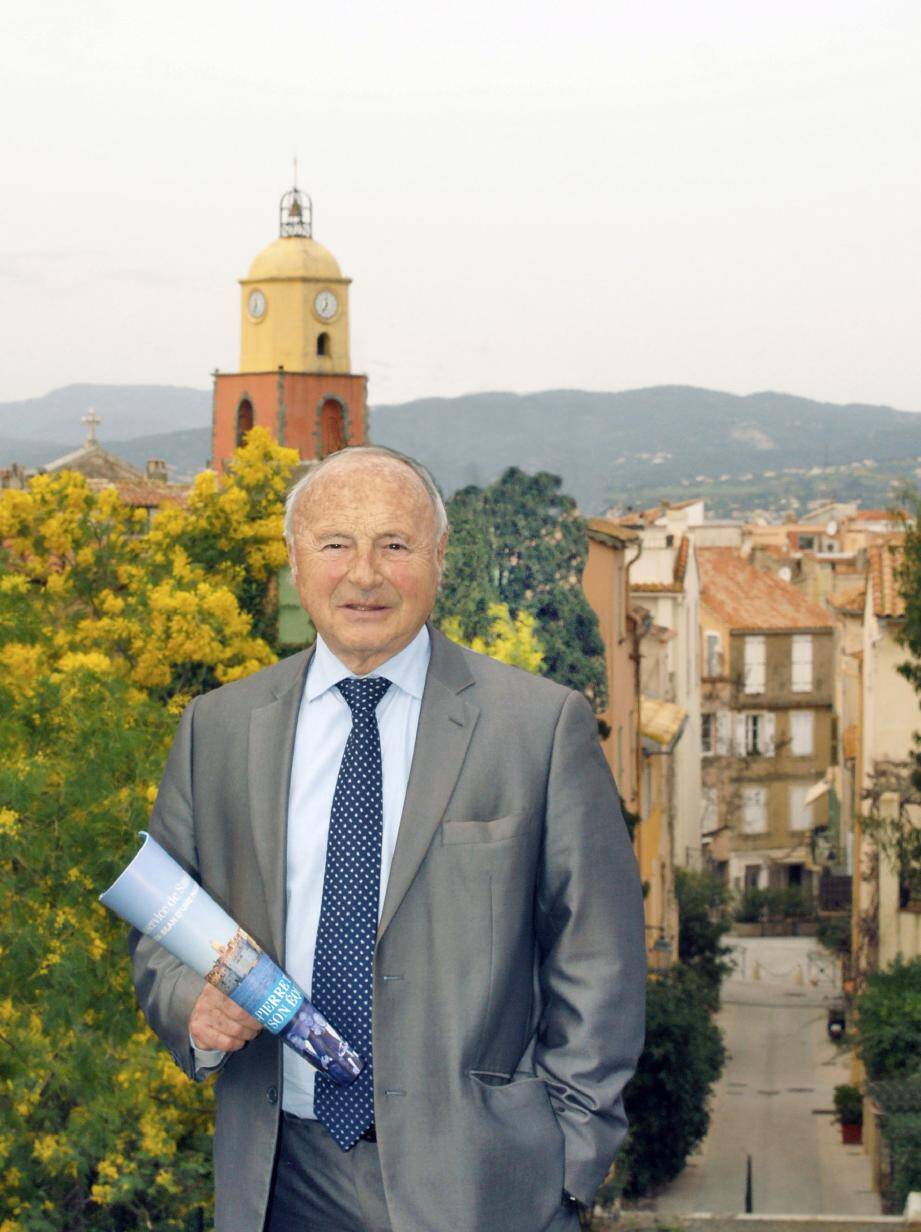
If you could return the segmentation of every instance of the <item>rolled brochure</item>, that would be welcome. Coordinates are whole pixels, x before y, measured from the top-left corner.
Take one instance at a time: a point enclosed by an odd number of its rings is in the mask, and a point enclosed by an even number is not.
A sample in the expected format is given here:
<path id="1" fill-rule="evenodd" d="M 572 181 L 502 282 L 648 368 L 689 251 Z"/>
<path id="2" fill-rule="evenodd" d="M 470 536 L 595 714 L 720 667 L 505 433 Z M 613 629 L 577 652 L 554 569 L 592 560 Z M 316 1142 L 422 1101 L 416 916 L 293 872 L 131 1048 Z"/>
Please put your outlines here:
<path id="1" fill-rule="evenodd" d="M 270 1032 L 280 1036 L 287 1045 L 338 1085 L 349 1085 L 364 1069 L 365 1061 L 311 1003 L 300 988 L 261 948 L 150 835 L 142 831 L 145 842 L 119 878 L 100 897 L 101 902 L 131 925 L 154 940 L 256 1018 Z"/>

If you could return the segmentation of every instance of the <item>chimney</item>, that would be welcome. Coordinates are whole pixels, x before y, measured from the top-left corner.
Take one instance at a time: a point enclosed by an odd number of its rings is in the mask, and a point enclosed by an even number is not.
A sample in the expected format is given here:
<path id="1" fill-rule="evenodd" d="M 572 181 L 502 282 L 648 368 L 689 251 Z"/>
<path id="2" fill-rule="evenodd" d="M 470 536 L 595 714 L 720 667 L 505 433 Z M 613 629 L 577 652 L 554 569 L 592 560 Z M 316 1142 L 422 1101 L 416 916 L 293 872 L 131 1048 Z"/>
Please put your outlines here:
<path id="1" fill-rule="evenodd" d="M 149 459 L 146 463 L 146 476 L 148 481 L 158 483 L 168 483 L 167 465 L 164 459 Z"/>

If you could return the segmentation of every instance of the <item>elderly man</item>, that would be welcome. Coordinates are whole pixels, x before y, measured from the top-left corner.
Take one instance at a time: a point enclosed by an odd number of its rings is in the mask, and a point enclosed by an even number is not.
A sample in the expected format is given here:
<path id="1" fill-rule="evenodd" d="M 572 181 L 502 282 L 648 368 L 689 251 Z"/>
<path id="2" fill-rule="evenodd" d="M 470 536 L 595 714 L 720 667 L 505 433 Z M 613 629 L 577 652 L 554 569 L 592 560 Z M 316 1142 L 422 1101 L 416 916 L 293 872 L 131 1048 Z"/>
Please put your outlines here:
<path id="1" fill-rule="evenodd" d="M 329 1019 L 370 1061 L 354 1085 L 338 1089 L 229 1000 L 146 939 L 132 936 L 137 990 L 149 1022 L 192 1078 L 219 1068 L 215 1140 L 217 1232 L 536 1232 L 576 1228 L 576 1202 L 590 1202 L 626 1130 L 621 1094 L 642 1046 L 645 960 L 641 891 L 617 793 L 600 750 L 592 710 L 580 694 L 454 645 L 428 623 L 445 554 L 448 521 L 436 488 L 422 466 L 381 447 L 359 447 L 328 457 L 290 492 L 285 535 L 300 599 L 318 631 L 315 647 L 193 701 L 182 718 L 151 821 L 152 832 L 299 982 Z"/>

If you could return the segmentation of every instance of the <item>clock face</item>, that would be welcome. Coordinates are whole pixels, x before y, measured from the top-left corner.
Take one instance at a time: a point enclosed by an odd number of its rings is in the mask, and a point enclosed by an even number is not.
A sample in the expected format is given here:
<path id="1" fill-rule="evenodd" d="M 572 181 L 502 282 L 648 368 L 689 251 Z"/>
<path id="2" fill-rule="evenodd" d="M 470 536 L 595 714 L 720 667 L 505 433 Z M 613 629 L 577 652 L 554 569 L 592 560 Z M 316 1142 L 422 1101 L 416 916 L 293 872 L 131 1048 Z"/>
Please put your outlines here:
<path id="1" fill-rule="evenodd" d="M 266 301 L 264 293 L 260 290 L 256 289 L 251 291 L 248 300 L 248 311 L 250 316 L 255 320 L 259 320 L 265 315 L 266 309 Z"/>
<path id="2" fill-rule="evenodd" d="M 330 290 L 321 290 L 317 295 L 314 302 L 314 309 L 317 315 L 325 321 L 329 321 L 337 314 L 339 307 L 338 301 L 336 295 Z"/>

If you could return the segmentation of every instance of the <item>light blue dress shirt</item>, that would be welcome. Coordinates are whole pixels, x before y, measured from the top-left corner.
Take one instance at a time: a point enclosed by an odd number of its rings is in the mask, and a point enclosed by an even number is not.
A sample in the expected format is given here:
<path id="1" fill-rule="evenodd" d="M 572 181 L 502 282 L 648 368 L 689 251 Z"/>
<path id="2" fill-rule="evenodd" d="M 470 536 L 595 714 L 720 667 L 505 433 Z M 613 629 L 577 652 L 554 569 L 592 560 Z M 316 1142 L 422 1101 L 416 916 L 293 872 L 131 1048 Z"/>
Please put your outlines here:
<path id="1" fill-rule="evenodd" d="M 309 997 L 321 905 L 330 815 L 340 765 L 351 727 L 351 713 L 345 700 L 334 687 L 339 680 L 353 676 L 318 635 L 300 706 L 294 746 L 288 808 L 287 843 L 287 899 L 285 969 Z M 431 652 L 429 632 L 424 626 L 409 645 L 369 674 L 390 679 L 391 686 L 377 707 L 383 774 L 383 827 L 380 882 L 379 915 L 384 901 L 414 752 L 420 708 Z M 299 1117 L 313 1118 L 314 1068 L 286 1047 L 283 1051 L 283 1108 Z M 200 1072 L 218 1065 L 224 1054 L 195 1049 Z"/>

